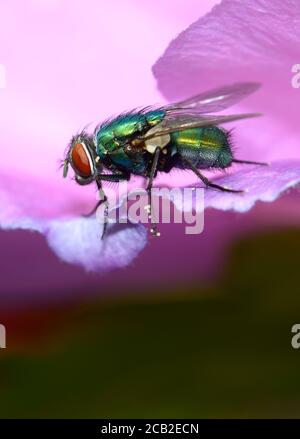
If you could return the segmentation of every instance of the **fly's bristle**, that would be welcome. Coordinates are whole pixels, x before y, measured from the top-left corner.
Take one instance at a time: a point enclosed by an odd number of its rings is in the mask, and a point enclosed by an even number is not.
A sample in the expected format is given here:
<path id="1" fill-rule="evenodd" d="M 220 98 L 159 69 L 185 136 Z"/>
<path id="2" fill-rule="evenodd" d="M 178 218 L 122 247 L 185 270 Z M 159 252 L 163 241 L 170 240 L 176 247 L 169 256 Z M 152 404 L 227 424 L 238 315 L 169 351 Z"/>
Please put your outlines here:
<path id="1" fill-rule="evenodd" d="M 230 149 L 233 152 L 235 152 L 236 148 L 236 145 L 234 141 L 234 132 L 236 128 L 234 127 L 229 130 L 226 130 L 226 139 Z"/>

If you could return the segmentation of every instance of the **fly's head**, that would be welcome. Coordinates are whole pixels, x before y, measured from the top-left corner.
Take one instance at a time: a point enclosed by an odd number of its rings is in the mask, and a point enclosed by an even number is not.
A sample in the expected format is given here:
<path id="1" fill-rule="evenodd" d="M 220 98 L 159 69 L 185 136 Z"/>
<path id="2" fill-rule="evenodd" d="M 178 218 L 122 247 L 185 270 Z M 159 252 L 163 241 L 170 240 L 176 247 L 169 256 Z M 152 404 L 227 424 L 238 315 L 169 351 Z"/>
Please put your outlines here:
<path id="1" fill-rule="evenodd" d="M 69 164 L 73 168 L 76 182 L 81 185 L 86 185 L 96 180 L 97 173 L 101 172 L 102 167 L 99 161 L 99 156 L 97 155 L 92 136 L 87 135 L 84 131 L 72 138 L 68 146 L 67 153 L 64 161 L 63 170 L 63 176 L 66 177 L 68 172 Z"/>

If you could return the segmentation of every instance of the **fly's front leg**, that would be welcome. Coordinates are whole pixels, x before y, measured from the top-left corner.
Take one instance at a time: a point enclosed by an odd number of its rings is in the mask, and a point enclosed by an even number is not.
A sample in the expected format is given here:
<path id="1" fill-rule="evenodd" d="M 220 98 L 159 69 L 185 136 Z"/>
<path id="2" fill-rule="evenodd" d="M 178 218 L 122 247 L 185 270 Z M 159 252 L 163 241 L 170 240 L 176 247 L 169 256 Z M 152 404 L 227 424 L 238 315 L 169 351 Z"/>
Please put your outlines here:
<path id="1" fill-rule="evenodd" d="M 104 192 L 102 187 L 100 188 L 98 187 L 99 198 L 100 198 L 98 202 L 96 204 L 92 209 L 90 212 L 80 215 L 87 218 L 93 216 L 96 212 L 99 206 L 100 206 L 104 203 L 107 202 L 107 198 Z"/>
<path id="2" fill-rule="evenodd" d="M 103 229 L 101 239 L 104 239 L 105 234 L 106 234 L 108 218 L 108 209 L 109 205 L 108 204 L 108 200 L 103 189 L 100 181 L 97 181 L 97 186 L 98 186 L 100 202 L 99 207 L 102 203 L 102 201 L 105 205 L 104 212 L 104 216 Z"/>
<path id="3" fill-rule="evenodd" d="M 154 178 L 156 174 L 159 156 L 160 152 L 160 148 L 156 148 L 152 164 L 148 183 L 147 187 L 148 201 L 149 204 L 146 206 L 148 213 L 149 218 L 151 222 L 151 227 L 150 231 L 153 236 L 160 236 L 160 234 L 157 229 L 156 220 L 155 222 L 154 216 L 151 199 L 151 192 Z"/>
<path id="4" fill-rule="evenodd" d="M 87 217 L 91 216 L 95 214 L 99 206 L 105 203 L 104 214 L 104 223 L 103 228 L 102 239 L 104 238 L 106 231 L 107 227 L 108 213 L 108 200 L 101 183 L 102 179 L 104 181 L 117 182 L 130 179 L 128 178 L 130 177 L 126 174 L 98 174 L 96 179 L 96 183 L 98 188 L 99 198 L 99 200 L 95 206 L 92 210 L 92 211 L 87 214 L 82 215 L 82 216 Z"/>
<path id="5" fill-rule="evenodd" d="M 107 198 L 102 187 L 101 183 L 102 179 L 104 181 L 117 182 L 127 180 L 130 178 L 125 174 L 98 174 L 97 177 L 96 182 L 98 187 L 99 193 L 99 200 L 92 210 L 89 213 L 81 215 L 84 217 L 89 217 L 95 214 L 97 210 L 98 207 L 102 204 L 107 201 Z"/>
<path id="6" fill-rule="evenodd" d="M 88 213 L 86 214 L 82 214 L 83 217 L 90 217 L 94 215 L 99 207 L 104 203 L 105 204 L 104 213 L 104 217 L 103 230 L 102 234 L 101 239 L 103 239 L 105 235 L 107 227 L 108 213 L 108 200 L 102 187 L 101 182 L 100 180 L 96 180 L 96 183 L 98 188 L 99 200 L 92 210 Z"/>

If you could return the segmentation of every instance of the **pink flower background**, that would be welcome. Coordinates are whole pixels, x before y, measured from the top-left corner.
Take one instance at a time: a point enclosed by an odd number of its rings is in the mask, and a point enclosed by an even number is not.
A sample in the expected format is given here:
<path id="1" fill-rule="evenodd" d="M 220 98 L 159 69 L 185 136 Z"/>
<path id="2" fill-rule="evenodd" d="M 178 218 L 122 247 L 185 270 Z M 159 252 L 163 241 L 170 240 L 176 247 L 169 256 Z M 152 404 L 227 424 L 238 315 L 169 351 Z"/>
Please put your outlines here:
<path id="1" fill-rule="evenodd" d="M 300 179 L 299 128 L 298 111 L 300 91 L 291 87 L 291 66 L 299 62 L 300 22 L 300 6 L 298 1 L 260 0 L 224 0 L 210 11 L 217 1 L 163 1 L 158 4 L 148 1 L 115 1 L 109 2 L 56 0 L 41 2 L 31 0 L 25 4 L 14 1 L 1 6 L 1 63 L 6 68 L 6 87 L 0 90 L 1 137 L 0 194 L 0 222 L 4 230 L 0 236 L 2 245 L 0 302 L 3 307 L 79 298 L 94 287 L 103 295 L 122 290 L 142 294 L 145 287 L 155 292 L 155 287 L 171 281 L 183 283 L 193 278 L 202 282 L 213 279 L 225 268 L 229 243 L 246 232 L 299 223 L 299 198 L 296 190 L 272 203 L 253 205 L 258 201 L 274 201 L 284 191 L 296 185 Z M 212 175 L 228 186 L 249 190 L 244 197 L 207 191 L 206 205 L 215 208 L 206 210 L 204 234 L 197 236 L 185 236 L 183 228 L 175 225 L 163 226 L 161 240 L 149 239 L 143 226 L 136 225 L 118 229 L 110 235 L 105 243 L 99 243 L 97 220 L 80 220 L 80 214 L 90 209 L 95 202 L 95 187 L 78 187 L 73 180 L 63 180 L 59 164 L 70 137 L 89 123 L 93 125 L 113 114 L 135 107 L 175 100 L 223 84 L 246 80 L 262 82 L 262 89 L 229 112 L 256 111 L 264 113 L 264 117 L 235 123 L 234 141 L 238 158 L 272 161 L 270 168 L 236 166 L 224 176 Z M 160 176 L 157 184 L 186 185 L 195 183 L 195 177 L 189 173 L 174 173 L 167 177 Z M 140 180 L 134 178 L 132 185 L 139 184 Z M 49 250 L 46 241 L 56 255 Z"/>

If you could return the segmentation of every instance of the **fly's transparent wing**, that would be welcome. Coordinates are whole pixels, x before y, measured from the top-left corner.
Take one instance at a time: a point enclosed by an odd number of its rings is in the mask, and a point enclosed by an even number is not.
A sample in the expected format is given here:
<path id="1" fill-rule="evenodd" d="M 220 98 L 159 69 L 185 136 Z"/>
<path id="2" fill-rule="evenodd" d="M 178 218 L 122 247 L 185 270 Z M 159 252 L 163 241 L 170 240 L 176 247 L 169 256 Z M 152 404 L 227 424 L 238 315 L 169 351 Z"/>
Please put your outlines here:
<path id="1" fill-rule="evenodd" d="M 202 93 L 183 101 L 172 104 L 166 107 L 167 112 L 183 112 L 188 111 L 201 114 L 208 113 L 213 113 L 221 111 L 239 102 L 247 96 L 253 93 L 260 87 L 259 83 L 246 82 L 244 83 L 236 83 L 218 88 Z"/>
<path id="2" fill-rule="evenodd" d="M 144 136 L 140 136 L 137 138 L 139 141 L 143 141 L 158 137 L 175 132 L 182 131 L 189 129 L 197 128 L 201 128 L 218 125 L 234 121 L 243 119 L 257 117 L 262 115 L 259 113 L 245 113 L 247 114 L 225 115 L 218 116 L 216 115 L 205 115 L 201 116 L 194 114 L 177 114 L 167 115 L 163 121 L 147 132 Z"/>

